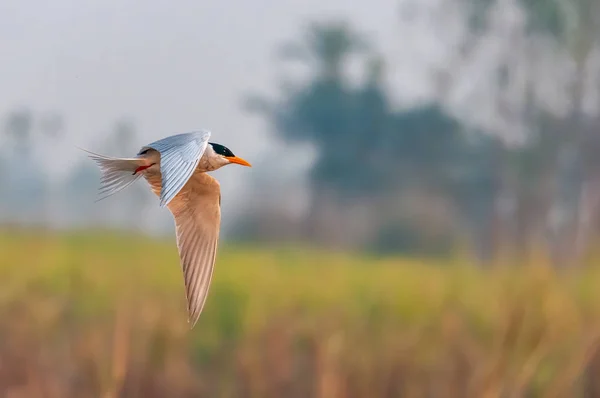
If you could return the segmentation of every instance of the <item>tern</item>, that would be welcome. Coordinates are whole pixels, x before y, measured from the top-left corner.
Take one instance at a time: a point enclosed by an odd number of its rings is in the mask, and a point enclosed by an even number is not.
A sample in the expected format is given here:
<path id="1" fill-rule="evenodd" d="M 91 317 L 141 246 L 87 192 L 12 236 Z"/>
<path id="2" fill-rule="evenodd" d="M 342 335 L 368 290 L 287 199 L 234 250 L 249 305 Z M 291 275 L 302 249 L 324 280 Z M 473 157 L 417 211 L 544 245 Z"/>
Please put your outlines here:
<path id="1" fill-rule="evenodd" d="M 103 196 L 99 200 L 104 199 L 126 188 L 142 177 L 147 181 L 151 189 L 160 200 L 160 207 L 167 207 L 173 216 L 176 229 L 176 239 L 184 280 L 190 329 L 194 327 L 204 306 L 212 278 L 219 237 L 221 214 L 221 195 L 219 182 L 206 173 L 230 164 L 252 167 L 247 161 L 234 155 L 232 151 L 226 147 L 209 141 L 211 134 L 208 130 L 173 135 L 154 142 L 142 147 L 134 158 L 117 158 L 100 155 L 83 149 L 98 165 L 102 173 L 100 191 Z"/>

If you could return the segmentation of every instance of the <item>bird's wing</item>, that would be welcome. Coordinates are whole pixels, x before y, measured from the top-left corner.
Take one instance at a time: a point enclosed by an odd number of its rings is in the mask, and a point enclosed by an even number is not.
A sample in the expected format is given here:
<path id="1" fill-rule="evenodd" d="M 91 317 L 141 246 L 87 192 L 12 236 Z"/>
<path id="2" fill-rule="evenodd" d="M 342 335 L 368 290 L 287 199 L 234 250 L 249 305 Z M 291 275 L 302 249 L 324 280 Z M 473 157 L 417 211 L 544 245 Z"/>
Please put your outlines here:
<path id="1" fill-rule="evenodd" d="M 220 223 L 220 188 L 218 182 L 212 177 L 205 173 L 195 173 L 189 180 L 183 189 L 168 206 L 175 219 L 177 242 L 184 279 L 188 308 L 189 322 L 194 326 L 203 308 L 211 282 L 219 237 Z"/>
<path id="2" fill-rule="evenodd" d="M 140 152 L 146 149 L 151 148 L 159 152 L 161 157 L 160 164 L 160 169 L 162 177 L 160 201 L 161 208 L 168 205 L 184 186 L 192 175 L 207 146 L 211 134 L 207 131 L 200 131 L 175 135 L 156 141 L 142 148 Z"/>

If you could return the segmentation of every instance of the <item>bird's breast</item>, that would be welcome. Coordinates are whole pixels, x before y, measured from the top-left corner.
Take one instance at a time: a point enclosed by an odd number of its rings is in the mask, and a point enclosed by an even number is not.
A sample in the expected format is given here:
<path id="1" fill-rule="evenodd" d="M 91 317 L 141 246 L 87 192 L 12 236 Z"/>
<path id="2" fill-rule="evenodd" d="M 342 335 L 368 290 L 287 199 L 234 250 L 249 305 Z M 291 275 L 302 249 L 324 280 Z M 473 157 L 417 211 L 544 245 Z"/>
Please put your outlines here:
<path id="1" fill-rule="evenodd" d="M 196 172 L 202 173 L 207 172 L 213 171 L 219 168 L 220 166 L 216 164 L 215 165 L 215 161 L 205 154 L 206 155 L 203 155 L 199 161 L 198 165 L 196 168 Z"/>
<path id="2" fill-rule="evenodd" d="M 158 197 L 160 197 L 161 193 L 162 180 L 160 172 L 158 173 L 145 173 L 144 176 L 150 186 L 150 187 L 154 194 Z"/>

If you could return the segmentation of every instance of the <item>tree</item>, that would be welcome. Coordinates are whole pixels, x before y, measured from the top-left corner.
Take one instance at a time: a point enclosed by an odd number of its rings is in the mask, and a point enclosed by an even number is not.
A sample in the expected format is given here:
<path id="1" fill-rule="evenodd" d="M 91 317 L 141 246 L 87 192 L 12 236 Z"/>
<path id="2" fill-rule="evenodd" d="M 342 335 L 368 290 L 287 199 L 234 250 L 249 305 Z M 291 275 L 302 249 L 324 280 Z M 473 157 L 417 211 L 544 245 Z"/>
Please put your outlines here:
<path id="1" fill-rule="evenodd" d="M 391 224 L 406 222 L 397 217 L 399 204 L 390 199 L 408 189 L 436 190 L 440 195 L 458 164 L 465 149 L 458 122 L 437 104 L 433 103 L 416 108 L 397 111 L 391 107 L 385 82 L 385 62 L 371 49 L 365 53 L 365 41 L 346 24 L 334 23 L 330 24 L 309 24 L 311 30 L 305 36 L 305 42 L 284 46 L 286 59 L 302 60 L 309 69 L 311 78 L 303 83 L 287 86 L 292 88 L 284 92 L 280 101 L 254 96 L 250 102 L 251 107 L 266 116 L 283 139 L 290 143 L 309 143 L 317 152 L 316 160 L 310 171 L 310 179 L 313 198 L 306 224 L 306 235 L 313 240 L 354 246 L 368 243 L 385 224 L 390 231 L 398 229 Z M 353 54 L 360 54 L 364 66 L 365 80 L 364 84 L 350 84 L 345 74 L 346 64 Z M 390 244 L 399 247 L 399 239 L 405 239 L 406 233 L 402 231 L 402 237 L 390 239 L 390 235 L 381 238 Z M 417 226 L 413 225 L 409 228 L 414 232 Z"/>
<path id="2" fill-rule="evenodd" d="M 357 54 L 363 54 L 369 51 L 370 47 L 362 34 L 358 33 L 345 21 L 315 22 L 309 23 L 305 29 L 303 39 L 299 42 L 289 42 L 282 45 L 279 50 L 279 57 L 286 60 L 300 61 L 311 69 L 320 80 L 340 81 L 344 76 L 344 69 L 350 57 Z"/>
<path id="3" fill-rule="evenodd" d="M 7 116 L 5 124 L 5 133 L 12 142 L 18 152 L 23 155 L 27 155 L 29 154 L 33 130 L 33 116 L 30 110 L 26 109 L 20 109 L 12 112 Z"/>
<path id="4" fill-rule="evenodd" d="M 3 188 L 6 192 L 2 192 L 3 203 L 6 207 L 6 216 L 12 221 L 29 221 L 37 224 L 46 220 L 47 184 L 37 160 L 32 154 L 33 142 L 37 137 L 34 127 L 34 118 L 32 112 L 25 108 L 10 111 L 5 120 L 4 130 L 14 150 L 7 150 L 5 166 L 7 170 L 4 175 Z"/>

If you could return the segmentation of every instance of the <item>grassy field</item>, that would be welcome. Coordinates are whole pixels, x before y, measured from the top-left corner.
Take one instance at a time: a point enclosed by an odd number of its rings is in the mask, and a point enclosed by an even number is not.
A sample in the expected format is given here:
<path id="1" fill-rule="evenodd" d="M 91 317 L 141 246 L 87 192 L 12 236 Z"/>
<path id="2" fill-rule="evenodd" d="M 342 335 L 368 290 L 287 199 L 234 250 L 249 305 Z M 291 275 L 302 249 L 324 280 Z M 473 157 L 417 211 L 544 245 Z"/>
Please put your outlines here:
<path id="1" fill-rule="evenodd" d="M 477 270 L 458 260 L 378 259 L 350 255 L 289 248 L 221 247 L 209 300 L 195 329 L 188 329 L 182 277 L 173 240 L 159 241 L 127 235 L 96 233 L 49 235 L 13 231 L 0 233 L 0 395 L 4 397 L 258 397 L 343 397 L 600 397 L 600 267 L 579 272 L 557 274 L 540 263 L 527 267 L 508 266 L 486 271 Z"/>

